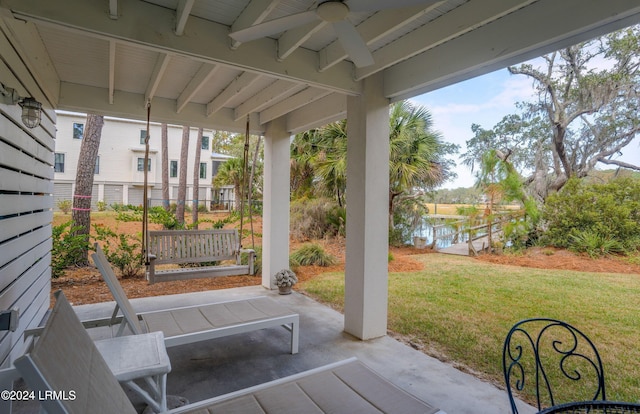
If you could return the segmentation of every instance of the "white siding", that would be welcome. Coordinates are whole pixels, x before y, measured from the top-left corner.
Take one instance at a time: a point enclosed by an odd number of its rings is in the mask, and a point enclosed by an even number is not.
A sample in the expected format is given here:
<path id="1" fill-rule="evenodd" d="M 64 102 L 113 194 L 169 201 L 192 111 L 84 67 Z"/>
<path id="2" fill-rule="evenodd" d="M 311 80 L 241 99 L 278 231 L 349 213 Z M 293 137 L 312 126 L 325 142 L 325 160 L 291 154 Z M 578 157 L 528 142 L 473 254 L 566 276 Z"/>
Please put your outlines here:
<path id="1" fill-rule="evenodd" d="M 94 183 L 104 185 L 104 196 L 106 203 L 123 202 L 123 197 L 113 192 L 114 188 L 108 189 L 106 186 L 129 185 L 129 194 L 134 194 L 134 200 L 128 200 L 132 205 L 142 201 L 132 188 L 139 189 L 143 186 L 144 173 L 137 170 L 138 158 L 144 158 L 144 145 L 140 143 L 140 132 L 146 129 L 146 123 L 137 121 L 105 117 L 99 151 L 100 163 L 99 173 L 94 178 Z M 56 152 L 65 154 L 65 168 L 63 173 L 55 173 L 56 182 L 74 182 L 76 176 L 81 140 L 73 138 L 73 123 L 86 124 L 85 115 L 61 112 L 58 115 L 58 129 L 56 141 Z M 150 150 L 151 170 L 148 174 L 148 182 L 153 194 L 161 188 L 161 125 L 153 122 L 150 126 Z M 182 126 L 168 125 L 168 160 L 179 160 L 182 135 Z M 212 156 L 211 145 L 213 131 L 208 130 L 202 134 L 209 137 L 209 149 L 202 149 L 200 162 L 207 164 L 207 177 L 199 179 L 201 186 L 211 188 L 211 162 Z M 201 144 L 197 139 L 197 129 L 192 128 L 190 132 L 189 155 L 187 173 L 187 182 L 190 187 L 193 182 L 194 157 L 196 146 Z M 169 178 L 170 185 L 177 186 L 179 177 Z M 95 206 L 97 193 L 95 190 L 91 205 Z"/>
<path id="2" fill-rule="evenodd" d="M 38 326 L 49 306 L 51 272 L 50 268 L 51 230 L 53 199 L 53 161 L 55 114 L 51 110 L 43 113 L 43 126 L 30 130 L 23 125 L 20 119 L 20 106 L 0 104 L 0 310 L 18 309 L 20 317 L 17 332 L 0 331 L 0 366 L 5 367 L 24 352 L 23 330 Z M 22 84 L 16 78 L 6 77 L 1 80 L 10 88 Z M 9 73 L 5 62 L 1 62 L 0 73 Z M 5 38 L 0 36 L 0 42 L 7 42 Z"/>

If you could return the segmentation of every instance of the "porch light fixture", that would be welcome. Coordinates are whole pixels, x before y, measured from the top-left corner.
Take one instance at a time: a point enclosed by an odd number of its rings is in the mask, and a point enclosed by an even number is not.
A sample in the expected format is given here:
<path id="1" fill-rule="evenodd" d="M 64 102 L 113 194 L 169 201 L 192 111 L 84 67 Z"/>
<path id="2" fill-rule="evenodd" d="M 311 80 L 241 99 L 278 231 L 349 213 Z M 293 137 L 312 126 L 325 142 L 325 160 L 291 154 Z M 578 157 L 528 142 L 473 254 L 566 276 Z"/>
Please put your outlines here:
<path id="1" fill-rule="evenodd" d="M 0 102 L 1 102 L 7 105 L 13 105 L 18 104 L 22 109 L 21 119 L 24 125 L 30 128 L 34 128 L 40 125 L 42 104 L 34 99 L 33 97 L 20 97 L 14 88 L 6 87 L 4 84 L 0 83 Z"/>

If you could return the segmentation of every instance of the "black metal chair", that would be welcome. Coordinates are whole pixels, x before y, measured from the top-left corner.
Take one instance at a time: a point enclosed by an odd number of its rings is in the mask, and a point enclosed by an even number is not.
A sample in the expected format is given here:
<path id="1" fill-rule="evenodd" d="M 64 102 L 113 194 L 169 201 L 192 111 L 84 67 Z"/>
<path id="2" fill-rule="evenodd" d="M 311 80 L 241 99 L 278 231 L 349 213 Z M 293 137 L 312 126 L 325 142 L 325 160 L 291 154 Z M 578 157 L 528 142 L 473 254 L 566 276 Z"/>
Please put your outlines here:
<path id="1" fill-rule="evenodd" d="M 518 322 L 511 328 L 504 342 L 503 355 L 503 367 L 506 386 L 513 414 L 518 414 L 514 392 L 535 394 L 538 410 L 554 406 L 563 402 L 587 400 L 606 400 L 604 371 L 599 353 L 590 339 L 579 330 L 567 323 L 558 320 L 545 318 L 534 318 Z"/>

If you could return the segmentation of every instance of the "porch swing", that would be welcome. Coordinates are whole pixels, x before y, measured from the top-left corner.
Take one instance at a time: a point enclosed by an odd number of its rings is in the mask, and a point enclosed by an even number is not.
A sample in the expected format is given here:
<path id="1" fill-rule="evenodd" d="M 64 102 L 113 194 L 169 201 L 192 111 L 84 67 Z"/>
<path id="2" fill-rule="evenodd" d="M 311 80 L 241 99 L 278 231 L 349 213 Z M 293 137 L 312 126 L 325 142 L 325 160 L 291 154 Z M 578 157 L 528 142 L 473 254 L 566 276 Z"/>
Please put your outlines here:
<path id="1" fill-rule="evenodd" d="M 143 234 L 142 248 L 143 254 L 143 259 L 147 269 L 147 279 L 150 284 L 158 282 L 237 275 L 253 275 L 255 257 L 253 224 L 251 208 L 251 188 L 248 189 L 252 249 L 245 249 L 241 246 L 244 221 L 244 204 L 248 165 L 249 133 L 249 118 L 247 117 L 244 151 L 244 162 L 241 197 L 240 232 L 236 229 L 184 230 L 168 230 L 148 231 L 148 201 L 147 168 L 144 169 Z M 147 106 L 147 130 L 145 140 L 145 164 L 149 162 L 149 138 L 150 102 Z M 185 267 L 156 269 L 156 265 L 178 265 L 187 263 L 200 265 L 195 267 Z M 245 253 L 248 260 L 243 265 L 242 258 Z M 231 261 L 231 264 L 221 263 Z"/>

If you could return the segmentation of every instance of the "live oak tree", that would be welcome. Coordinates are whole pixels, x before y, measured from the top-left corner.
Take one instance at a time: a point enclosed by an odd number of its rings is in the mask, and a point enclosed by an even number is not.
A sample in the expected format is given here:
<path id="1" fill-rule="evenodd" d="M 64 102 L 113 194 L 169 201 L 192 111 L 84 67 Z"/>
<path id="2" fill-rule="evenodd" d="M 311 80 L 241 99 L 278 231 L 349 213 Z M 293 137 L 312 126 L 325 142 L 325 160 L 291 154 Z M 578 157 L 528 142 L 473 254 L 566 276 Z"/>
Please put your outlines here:
<path id="1" fill-rule="evenodd" d="M 73 199 L 72 219 L 76 227 L 75 235 L 85 235 L 88 242 L 90 227 L 91 199 L 98 152 L 101 138 L 101 134 L 104 123 L 103 116 L 88 114 L 81 143 L 80 152 L 76 175 L 76 180 L 75 193 Z M 79 251 L 76 264 L 88 264 L 88 243 Z"/>
<path id="2" fill-rule="evenodd" d="M 511 74 L 526 76 L 532 80 L 538 95 L 537 101 L 520 103 L 521 114 L 507 116 L 491 130 L 484 130 L 477 125 L 471 126 L 475 136 L 467 142 L 468 151 L 463 156 L 466 164 L 472 166 L 480 160 L 485 152 L 493 150 L 505 155 L 523 176 L 523 180 L 538 201 L 544 201 L 548 195 L 560 189 L 573 177 L 583 178 L 599 163 L 640 171 L 640 167 L 621 161 L 615 158 L 636 136 L 640 129 L 639 113 L 640 103 L 640 56 L 639 52 L 640 27 L 635 26 L 543 56 L 541 65 L 526 64 L 508 68 Z"/>

